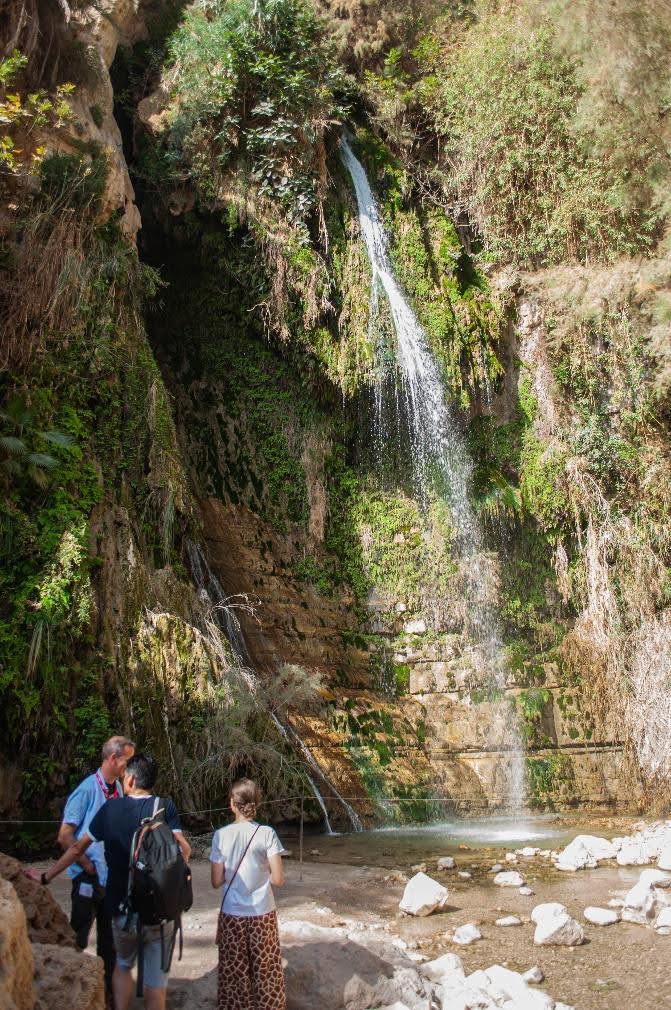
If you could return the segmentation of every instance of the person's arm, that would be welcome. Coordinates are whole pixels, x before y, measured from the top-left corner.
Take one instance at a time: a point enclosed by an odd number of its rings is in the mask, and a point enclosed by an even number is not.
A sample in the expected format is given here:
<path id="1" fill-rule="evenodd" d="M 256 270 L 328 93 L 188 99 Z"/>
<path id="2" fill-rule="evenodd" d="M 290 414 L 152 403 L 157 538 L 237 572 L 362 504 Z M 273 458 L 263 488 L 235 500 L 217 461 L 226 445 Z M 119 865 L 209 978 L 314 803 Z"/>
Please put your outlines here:
<path id="1" fill-rule="evenodd" d="M 75 833 L 77 825 L 73 823 L 63 822 L 60 826 L 57 838 L 58 843 L 64 852 L 68 851 L 75 842 Z M 78 863 L 86 873 L 92 876 L 96 874 L 96 869 L 94 864 L 86 854 L 82 854 Z"/>
<path id="2" fill-rule="evenodd" d="M 24 874 L 35 882 L 48 884 L 57 876 L 74 863 L 79 861 L 86 850 L 95 839 L 85 833 L 82 838 L 75 842 L 53 866 L 46 870 L 43 875 L 37 868 L 30 867 L 24 870 Z"/>
<path id="3" fill-rule="evenodd" d="M 188 863 L 191 853 L 191 847 L 183 833 L 180 831 L 173 831 L 174 836 L 180 848 L 184 860 Z"/>
<path id="4" fill-rule="evenodd" d="M 225 877 L 225 863 L 219 863 L 211 862 L 211 884 L 212 888 L 217 889 L 221 888 L 223 885 Z"/>
<path id="5" fill-rule="evenodd" d="M 225 879 L 225 858 L 220 846 L 220 832 L 216 831 L 213 836 L 211 850 L 209 858 L 211 865 L 211 886 L 215 889 L 221 888 Z"/>
<path id="6" fill-rule="evenodd" d="M 177 810 L 173 801 L 168 798 L 165 802 L 165 818 L 166 822 L 173 832 L 174 837 L 180 848 L 184 860 L 188 863 L 191 853 L 191 848 L 182 831 L 181 824 Z"/>
<path id="7" fill-rule="evenodd" d="M 284 883 L 284 872 L 281 855 L 276 853 L 268 856 L 268 860 L 270 871 L 270 881 L 273 886 L 282 886 Z"/>

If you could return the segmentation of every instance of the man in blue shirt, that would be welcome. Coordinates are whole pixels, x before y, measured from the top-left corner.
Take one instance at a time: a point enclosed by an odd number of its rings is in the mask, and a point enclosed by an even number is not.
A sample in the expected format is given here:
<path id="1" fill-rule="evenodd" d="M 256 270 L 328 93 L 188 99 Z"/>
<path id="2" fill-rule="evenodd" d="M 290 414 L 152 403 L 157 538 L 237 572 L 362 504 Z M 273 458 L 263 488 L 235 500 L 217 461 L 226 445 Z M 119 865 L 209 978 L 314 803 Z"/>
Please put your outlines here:
<path id="1" fill-rule="evenodd" d="M 130 851 L 134 834 L 144 819 L 153 815 L 155 795 L 153 790 L 158 774 L 158 765 L 150 755 L 139 753 L 129 759 L 123 784 L 125 796 L 116 802 L 106 803 L 93 818 L 88 829 L 50 869 L 41 873 L 32 867 L 24 871 L 29 878 L 46 885 L 68 867 L 79 861 L 92 845 L 102 841 L 109 872 L 105 900 L 106 915 L 113 920 L 114 936 L 117 957 L 113 975 L 114 1010 L 128 1010 L 132 992 L 131 970 L 137 959 L 140 943 L 143 947 L 145 1010 L 165 1010 L 168 970 L 164 968 L 163 943 L 172 945 L 174 937 L 174 923 L 163 926 L 143 926 L 141 931 L 127 932 L 126 927 L 127 916 L 120 911 L 127 893 Z M 185 862 L 190 858 L 191 849 L 182 831 L 177 811 L 172 799 L 162 799 L 165 821 L 172 830 Z"/>
<path id="2" fill-rule="evenodd" d="M 115 958 L 110 915 L 106 912 L 104 902 L 108 871 L 102 843 L 94 843 L 80 858 L 77 863 L 69 868 L 68 875 L 72 880 L 71 907 L 71 922 L 79 949 L 86 949 L 92 924 L 96 921 L 97 953 L 104 961 L 106 988 L 110 992 Z M 123 736 L 114 736 L 103 745 L 101 765 L 97 771 L 83 780 L 67 800 L 57 840 L 64 851 L 85 834 L 92 819 L 103 806 L 110 801 L 121 798 L 123 794 L 120 782 L 128 761 L 134 754 L 134 743 Z"/>

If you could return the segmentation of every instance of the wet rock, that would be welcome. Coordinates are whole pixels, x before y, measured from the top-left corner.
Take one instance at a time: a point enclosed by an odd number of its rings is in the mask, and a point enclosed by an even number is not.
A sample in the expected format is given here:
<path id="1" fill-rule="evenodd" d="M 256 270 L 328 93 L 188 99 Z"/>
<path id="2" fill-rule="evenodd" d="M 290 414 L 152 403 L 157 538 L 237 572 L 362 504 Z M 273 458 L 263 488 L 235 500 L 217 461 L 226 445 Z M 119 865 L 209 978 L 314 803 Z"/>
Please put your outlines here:
<path id="1" fill-rule="evenodd" d="M 439 859 L 437 863 L 437 868 L 440 870 L 450 870 L 455 868 L 456 864 L 455 859 L 450 856 L 446 856 Z"/>
<path id="2" fill-rule="evenodd" d="M 399 905 L 400 909 L 408 914 L 416 916 L 426 916 L 445 906 L 448 900 L 448 889 L 427 875 L 423 872 L 419 872 L 409 880 L 405 888 L 403 896 Z"/>
<path id="3" fill-rule="evenodd" d="M 494 882 L 497 886 L 516 887 L 524 886 L 525 881 L 522 875 L 517 871 L 503 871 L 496 874 L 494 878 Z"/>
<path id="4" fill-rule="evenodd" d="M 23 907 L 12 885 L 4 880 L 0 880 L 0 1007 L 4 1010 L 32 1010 L 34 1004 L 33 983 L 33 954 L 28 937 L 26 915 Z"/>
<path id="5" fill-rule="evenodd" d="M 614 910 L 592 906 L 588 906 L 583 913 L 585 919 L 593 925 L 606 926 L 614 924 L 620 921 L 620 916 L 618 912 Z"/>
<path id="6" fill-rule="evenodd" d="M 469 945 L 478 940 L 482 939 L 482 935 L 477 926 L 473 923 L 469 923 L 457 928 L 454 932 L 452 938 L 453 942 L 462 945 Z"/>
<path id="7" fill-rule="evenodd" d="M 517 926 L 523 924 L 520 918 L 514 915 L 508 915 L 500 918 L 496 920 L 495 925 L 501 927 L 508 927 Z"/>
<path id="8" fill-rule="evenodd" d="M 50 890 L 24 876 L 22 864 L 17 860 L 0 852 L 0 877 L 10 882 L 23 906 L 25 911 L 30 942 L 75 947 L 75 938 L 67 917 L 55 900 Z"/>
<path id="9" fill-rule="evenodd" d="M 522 976 L 525 981 L 529 984 L 539 984 L 543 982 L 545 977 L 543 972 L 540 967 L 536 965 L 524 972 Z"/>
<path id="10" fill-rule="evenodd" d="M 607 839 L 589 835 L 579 835 L 562 851 L 555 865 L 558 870 L 573 872 L 581 869 L 594 868 L 602 861 L 615 858 L 617 854 L 617 846 Z"/>
<path id="11" fill-rule="evenodd" d="M 57 1007 L 67 1007 L 71 1010 L 105 1010 L 104 972 L 102 959 L 94 958 L 67 947 L 37 944 L 33 947 L 35 967 L 35 999 L 34 1010 L 53 1010 Z"/>

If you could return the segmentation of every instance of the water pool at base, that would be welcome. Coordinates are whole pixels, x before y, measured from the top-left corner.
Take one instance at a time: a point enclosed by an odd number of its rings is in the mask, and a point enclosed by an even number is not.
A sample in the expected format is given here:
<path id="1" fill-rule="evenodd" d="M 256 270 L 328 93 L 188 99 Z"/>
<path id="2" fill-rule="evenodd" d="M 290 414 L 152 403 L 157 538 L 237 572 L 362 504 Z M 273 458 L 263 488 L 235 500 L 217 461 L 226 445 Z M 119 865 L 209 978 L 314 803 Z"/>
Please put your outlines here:
<path id="1" fill-rule="evenodd" d="M 327 861 L 396 867 L 438 858 L 445 855 L 464 855 L 464 851 L 471 851 L 474 859 L 531 845 L 542 849 L 561 849 L 580 833 L 595 833 L 603 836 L 617 833 L 614 825 L 589 823 L 585 820 L 575 820 L 554 814 L 544 815 L 523 814 L 515 817 L 492 817 L 456 819 L 424 825 L 383 827 L 358 833 L 334 835 L 306 835 L 304 845 L 306 859 L 317 855 Z M 292 838 L 289 845 L 293 850 L 296 841 Z"/>

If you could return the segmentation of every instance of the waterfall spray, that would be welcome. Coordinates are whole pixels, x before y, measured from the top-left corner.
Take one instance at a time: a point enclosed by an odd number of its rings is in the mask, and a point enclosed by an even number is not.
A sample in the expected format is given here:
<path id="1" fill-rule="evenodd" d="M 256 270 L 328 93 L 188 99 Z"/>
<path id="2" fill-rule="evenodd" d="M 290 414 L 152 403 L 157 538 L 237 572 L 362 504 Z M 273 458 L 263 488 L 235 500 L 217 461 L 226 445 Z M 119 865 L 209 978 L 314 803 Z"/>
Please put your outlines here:
<path id="1" fill-rule="evenodd" d="M 427 508 L 438 474 L 456 529 L 456 545 L 461 558 L 467 589 L 467 627 L 475 647 L 475 661 L 478 671 L 492 678 L 497 687 L 505 688 L 506 668 L 497 618 L 492 601 L 495 591 L 495 577 L 491 562 L 484 553 L 480 526 L 470 499 L 472 464 L 456 419 L 446 399 L 443 378 L 419 320 L 402 292 L 390 262 L 388 238 L 364 169 L 352 151 L 348 138 L 345 134 L 341 143 L 341 157 L 353 181 L 358 208 L 360 225 L 372 272 L 371 315 L 375 312 L 381 292 L 386 295 L 395 329 L 397 378 L 390 398 L 395 417 L 394 430 L 400 429 L 399 411 L 402 404 L 409 429 L 413 486 L 420 506 Z M 511 760 L 507 802 L 514 809 L 523 806 L 524 768 L 516 721 L 512 719 L 500 730 L 501 744 L 510 750 Z M 378 437 L 387 438 L 382 413 L 384 408 L 382 388 L 375 391 Z"/>

